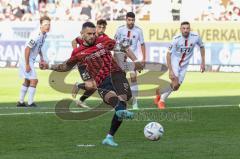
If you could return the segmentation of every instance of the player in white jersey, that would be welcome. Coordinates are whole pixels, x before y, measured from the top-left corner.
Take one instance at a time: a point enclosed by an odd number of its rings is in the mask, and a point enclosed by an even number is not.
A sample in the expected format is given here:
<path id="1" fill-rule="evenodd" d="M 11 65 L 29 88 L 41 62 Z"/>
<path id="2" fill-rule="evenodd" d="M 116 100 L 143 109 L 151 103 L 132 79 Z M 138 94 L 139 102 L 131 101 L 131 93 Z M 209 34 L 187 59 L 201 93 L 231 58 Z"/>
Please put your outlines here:
<path id="1" fill-rule="evenodd" d="M 134 53 L 137 58 L 138 56 L 138 44 L 139 42 L 141 46 L 142 58 L 142 64 L 145 65 L 146 54 L 144 40 L 142 29 L 141 29 L 134 24 L 135 22 L 135 14 L 132 12 L 128 12 L 126 15 L 126 25 L 120 26 L 117 30 L 117 31 L 115 35 L 115 39 L 119 45 L 125 47 L 126 49 L 129 45 L 131 49 L 128 49 Z M 132 104 L 134 109 L 138 109 L 137 97 L 138 93 L 137 77 L 137 73 L 134 69 L 134 63 L 133 61 L 132 63 L 130 58 L 126 56 L 126 54 L 121 51 L 121 47 L 120 46 L 118 51 L 117 48 L 114 52 L 114 56 L 117 62 L 122 69 L 126 71 L 130 71 L 131 85 L 133 103 Z"/>
<path id="2" fill-rule="evenodd" d="M 154 103 L 157 104 L 159 109 L 164 109 L 165 107 L 165 101 L 172 91 L 177 91 L 182 83 L 186 74 L 190 59 L 192 57 L 194 48 L 197 44 L 200 48 L 201 56 L 202 60 L 201 65 L 201 72 L 205 72 L 205 49 L 202 40 L 199 35 L 196 34 L 192 32 L 190 32 L 190 23 L 186 21 L 181 23 L 181 27 L 180 28 L 181 34 L 177 36 L 174 37 L 172 42 L 168 50 L 167 55 L 167 63 L 169 70 L 169 79 L 171 80 L 171 84 L 164 90 L 160 93 L 160 89 L 156 89 L 156 98 L 154 99 Z"/>
<path id="3" fill-rule="evenodd" d="M 21 77 L 24 78 L 24 82 L 21 88 L 20 93 L 20 98 L 17 104 L 17 107 L 26 107 L 26 106 L 32 107 L 36 107 L 36 105 L 34 102 L 34 97 L 36 90 L 36 88 L 38 81 L 36 73 L 34 66 L 35 61 L 39 53 L 40 57 L 40 61 L 39 66 L 41 67 L 45 64 L 44 59 L 42 54 L 41 49 L 45 41 L 47 35 L 46 34 L 50 29 L 50 18 L 46 16 L 40 18 L 40 31 L 36 33 L 31 34 L 30 39 L 26 42 L 25 46 L 25 50 L 21 57 L 19 59 L 19 71 Z M 27 90 L 29 94 L 28 99 L 28 106 L 24 102 L 24 98 L 27 92 Z"/>

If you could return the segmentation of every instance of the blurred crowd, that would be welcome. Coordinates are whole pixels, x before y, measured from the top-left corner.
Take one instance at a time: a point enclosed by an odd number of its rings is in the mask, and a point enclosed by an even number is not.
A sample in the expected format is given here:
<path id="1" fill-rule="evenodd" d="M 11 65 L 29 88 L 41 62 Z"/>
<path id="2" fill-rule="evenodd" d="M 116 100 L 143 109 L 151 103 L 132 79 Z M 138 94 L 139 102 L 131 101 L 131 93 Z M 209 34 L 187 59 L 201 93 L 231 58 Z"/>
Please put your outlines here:
<path id="1" fill-rule="evenodd" d="M 44 15 L 48 15 L 53 20 L 69 20 L 73 21 L 106 19 L 107 20 L 124 20 L 127 12 L 131 11 L 135 13 L 137 20 L 149 20 L 154 17 L 165 16 L 168 21 L 188 20 L 199 21 L 240 21 L 240 0 L 0 0 L 0 21 L 33 21 Z M 159 10 L 155 9 L 159 6 Z M 157 6 L 153 5 L 157 4 Z"/>
<path id="2" fill-rule="evenodd" d="M 110 20 L 121 20 L 125 19 L 125 16 L 127 12 L 131 11 L 136 13 L 136 18 L 141 19 L 150 12 L 148 7 L 151 3 L 151 0 L 0 0 L 0 21 L 17 21 L 15 20 L 22 21 L 31 21 L 36 20 L 40 17 L 44 15 L 48 15 L 53 20 L 70 20 L 75 21 L 92 19 L 93 20 L 103 19 Z"/>
<path id="3" fill-rule="evenodd" d="M 178 0 L 176 1 L 181 1 L 180 18 L 184 19 L 188 19 L 196 21 L 239 21 L 240 19 L 240 0 L 198 0 L 200 1 L 192 0 Z"/>

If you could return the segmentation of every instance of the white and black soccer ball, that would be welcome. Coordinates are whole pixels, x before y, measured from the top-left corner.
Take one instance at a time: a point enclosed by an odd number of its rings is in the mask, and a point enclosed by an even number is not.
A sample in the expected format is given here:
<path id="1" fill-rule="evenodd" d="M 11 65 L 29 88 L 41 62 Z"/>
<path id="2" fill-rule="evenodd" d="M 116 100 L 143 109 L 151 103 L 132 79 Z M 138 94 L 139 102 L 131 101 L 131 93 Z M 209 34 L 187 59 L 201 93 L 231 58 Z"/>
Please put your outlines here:
<path id="1" fill-rule="evenodd" d="M 144 134 L 146 138 L 152 141 L 156 141 L 160 139 L 163 136 L 164 130 L 163 126 L 160 123 L 156 122 L 151 122 L 147 124 L 144 128 Z"/>

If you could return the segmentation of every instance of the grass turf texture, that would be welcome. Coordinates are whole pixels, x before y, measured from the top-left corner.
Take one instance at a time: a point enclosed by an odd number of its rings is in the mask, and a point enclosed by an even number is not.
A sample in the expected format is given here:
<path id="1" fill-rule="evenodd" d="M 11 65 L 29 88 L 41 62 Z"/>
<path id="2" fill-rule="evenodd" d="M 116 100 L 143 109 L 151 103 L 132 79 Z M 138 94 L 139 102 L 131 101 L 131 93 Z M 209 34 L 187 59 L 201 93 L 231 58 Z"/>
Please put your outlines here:
<path id="1" fill-rule="evenodd" d="M 188 158 L 195 159 L 226 159 L 224 158 L 233 159 L 239 158 L 240 136 L 240 110 L 238 106 L 240 102 L 240 74 L 234 73 L 187 73 L 186 79 L 178 92 L 172 94 L 167 103 L 169 108 L 174 107 L 188 106 L 190 108 L 176 109 L 168 109 L 163 111 L 155 110 L 144 110 L 136 111 L 136 119 L 132 121 L 125 121 L 117 133 L 115 139 L 119 144 L 119 148 L 114 148 L 100 145 L 109 128 L 113 112 L 107 113 L 97 118 L 86 121 L 66 121 L 61 119 L 56 116 L 53 109 L 57 101 L 64 98 L 70 98 L 70 94 L 58 92 L 49 87 L 48 78 L 50 72 L 38 70 L 39 82 L 36 95 L 36 103 L 41 107 L 34 109 L 16 109 L 15 105 L 19 95 L 19 91 L 22 81 L 16 79 L 18 73 L 17 69 L 1 69 L 0 72 L 2 78 L 0 79 L 1 87 L 0 95 L 1 99 L 0 108 L 0 147 L 0 159 L 42 159 L 65 159 L 72 158 L 97 159 L 102 158 L 111 159 L 113 158 L 118 159 L 149 159 L 155 158 L 172 159 L 184 159 Z M 165 132 L 164 136 L 160 141 L 152 142 L 144 138 L 143 133 L 144 126 L 151 121 L 158 121 L 164 126 Z M 148 108 L 155 107 L 152 102 L 152 98 L 141 98 L 139 102 L 140 108 Z M 64 80 L 68 83 L 74 83 L 78 78 L 78 74 L 75 70 Z M 206 105 L 230 105 L 229 107 L 203 108 L 194 108 L 194 106 L 203 106 Z M 54 112 L 51 114 L 11 115 L 13 113 L 34 113 L 32 112 Z M 77 147 L 81 144 L 93 144 L 93 147 Z M 98 101 L 94 100 L 90 100 L 88 104 L 94 106 Z M 142 86 L 141 89 L 146 89 L 147 86 Z M 163 78 L 167 79 L 167 74 Z"/>

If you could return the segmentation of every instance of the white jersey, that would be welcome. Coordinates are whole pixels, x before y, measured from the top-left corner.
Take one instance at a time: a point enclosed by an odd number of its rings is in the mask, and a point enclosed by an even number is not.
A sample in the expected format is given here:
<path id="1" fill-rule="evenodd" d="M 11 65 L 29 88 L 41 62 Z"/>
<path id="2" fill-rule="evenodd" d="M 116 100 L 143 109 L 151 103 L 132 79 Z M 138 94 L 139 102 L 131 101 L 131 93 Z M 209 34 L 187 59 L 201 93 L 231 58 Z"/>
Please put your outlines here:
<path id="1" fill-rule="evenodd" d="M 34 67 L 34 63 L 36 59 L 36 58 L 41 51 L 41 49 L 43 45 L 46 38 L 46 34 L 42 34 L 41 32 L 37 32 L 32 33 L 28 41 L 26 42 L 25 47 L 27 47 L 31 48 L 29 58 L 29 64 L 31 69 L 30 72 L 26 72 L 25 63 L 25 52 L 22 53 L 22 56 L 20 56 L 19 67 L 19 73 L 20 77 L 27 79 L 37 79 L 37 75 Z"/>
<path id="2" fill-rule="evenodd" d="M 199 35 L 198 35 L 194 33 L 190 32 L 188 38 L 186 38 L 180 34 L 180 35 L 174 37 L 174 38 L 169 48 L 171 55 L 171 60 L 173 64 L 174 62 L 176 66 L 176 62 L 179 66 L 179 67 L 183 67 L 188 65 L 191 57 L 192 57 L 193 53 L 193 52 L 195 45 L 198 45 L 200 47 L 204 47 L 202 40 Z"/>
<path id="3" fill-rule="evenodd" d="M 138 41 L 140 44 L 144 44 L 144 39 L 142 29 L 141 29 L 138 27 L 134 25 L 135 26 L 131 29 L 127 28 L 127 26 L 125 25 L 121 25 L 123 26 L 118 27 L 117 31 L 115 35 L 115 40 L 120 43 L 125 41 L 126 43 L 126 40 L 129 44 L 131 50 L 136 54 L 136 52 L 138 49 Z"/>
<path id="4" fill-rule="evenodd" d="M 36 58 L 41 51 L 41 49 L 44 43 L 47 36 L 46 33 L 44 34 L 40 32 L 35 32 L 31 34 L 30 37 L 25 44 L 25 47 L 27 47 L 31 48 L 29 59 L 29 62 L 33 62 L 34 63 L 36 59 Z M 20 61 L 24 63 L 25 63 L 25 52 L 23 52 L 22 56 Z"/>

